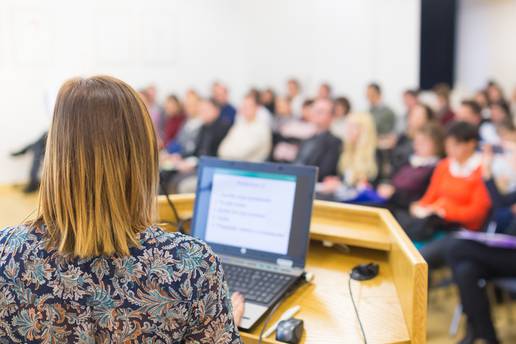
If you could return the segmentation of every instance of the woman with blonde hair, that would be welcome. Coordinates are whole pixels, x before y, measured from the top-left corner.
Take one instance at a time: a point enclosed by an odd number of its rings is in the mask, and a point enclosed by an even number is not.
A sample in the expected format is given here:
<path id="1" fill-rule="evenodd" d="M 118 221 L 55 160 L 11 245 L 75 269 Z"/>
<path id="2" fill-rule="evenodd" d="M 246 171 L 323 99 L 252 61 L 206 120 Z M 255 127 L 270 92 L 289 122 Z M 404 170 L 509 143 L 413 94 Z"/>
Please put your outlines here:
<path id="1" fill-rule="evenodd" d="M 338 167 L 342 178 L 334 176 L 328 177 L 317 187 L 318 192 L 343 200 L 354 198 L 360 189 L 367 187 L 377 176 L 376 150 L 377 142 L 377 136 L 374 119 L 369 113 L 358 112 L 349 115 L 346 126 L 346 132 L 343 138 L 344 143 Z"/>
<path id="2" fill-rule="evenodd" d="M 204 243 L 179 233 L 166 233 L 154 224 L 156 190 L 158 183 L 158 152 L 157 141 L 151 118 L 141 99 L 129 85 L 111 76 L 70 79 L 59 90 L 47 143 L 37 215 L 34 221 L 0 231 L 0 336 L 10 342 L 39 343 L 142 343 L 199 342 L 241 343 L 231 312 L 231 307 L 220 261 Z"/>

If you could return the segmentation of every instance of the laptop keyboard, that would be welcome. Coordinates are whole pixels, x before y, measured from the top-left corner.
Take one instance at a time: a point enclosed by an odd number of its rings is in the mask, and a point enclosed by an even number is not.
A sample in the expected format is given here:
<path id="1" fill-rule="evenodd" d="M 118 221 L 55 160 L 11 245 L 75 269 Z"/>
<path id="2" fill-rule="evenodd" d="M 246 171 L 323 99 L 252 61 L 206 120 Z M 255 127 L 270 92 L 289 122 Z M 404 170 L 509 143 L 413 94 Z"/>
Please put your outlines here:
<path id="1" fill-rule="evenodd" d="M 224 273 L 227 281 L 230 293 L 239 292 L 244 295 L 246 301 L 250 301 L 261 304 L 269 304 L 279 292 L 283 290 L 295 277 L 271 272 L 227 264 L 223 264 Z"/>

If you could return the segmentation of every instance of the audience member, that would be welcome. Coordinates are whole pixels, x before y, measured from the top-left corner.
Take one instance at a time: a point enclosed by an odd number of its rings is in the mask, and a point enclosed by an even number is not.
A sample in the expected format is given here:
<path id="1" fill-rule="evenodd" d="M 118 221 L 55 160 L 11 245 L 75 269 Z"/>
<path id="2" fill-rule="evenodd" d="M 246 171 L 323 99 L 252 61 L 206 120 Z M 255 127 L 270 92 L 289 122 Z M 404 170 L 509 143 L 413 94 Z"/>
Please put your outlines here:
<path id="1" fill-rule="evenodd" d="M 275 110 L 272 130 L 276 133 L 280 132 L 283 126 L 289 122 L 293 120 L 293 117 L 291 109 L 291 105 L 286 97 L 277 96 L 275 99 L 275 104 L 274 106 Z"/>
<path id="2" fill-rule="evenodd" d="M 496 82 L 492 81 L 491 80 L 488 84 L 488 85 L 486 90 L 489 104 L 496 103 L 507 103 L 505 97 L 501 88 Z"/>
<path id="3" fill-rule="evenodd" d="M 402 121 L 406 121 L 411 111 L 419 102 L 419 90 L 415 89 L 409 89 L 403 92 L 403 103 L 405 107 L 405 113 L 402 119 L 399 124 L 399 131 L 403 130 L 404 128 L 405 123 Z"/>
<path id="4" fill-rule="evenodd" d="M 367 113 L 353 113 L 349 116 L 344 139 L 344 143 L 338 166 L 340 178 L 333 175 L 325 178 L 322 183 L 317 186 L 317 191 L 322 194 L 331 195 L 331 197 L 324 197 L 341 201 L 346 201 L 355 198 L 360 191 L 368 187 L 376 177 L 377 173 L 376 154 L 376 131 L 374 121 L 371 115 Z"/>
<path id="5" fill-rule="evenodd" d="M 267 88 L 260 93 L 260 104 L 266 108 L 271 114 L 275 114 L 276 112 L 275 107 L 275 103 L 276 95 L 273 89 L 269 88 Z"/>
<path id="6" fill-rule="evenodd" d="M 432 176 L 430 184 L 423 197 L 411 205 L 410 210 L 411 217 L 406 217 L 404 213 L 400 212 L 396 214 L 399 222 L 412 240 L 427 240 L 432 239 L 436 231 L 454 231 L 462 228 L 474 231 L 479 231 L 485 223 L 491 204 L 487 190 L 482 180 L 481 157 L 476 151 L 478 140 L 478 131 L 476 127 L 466 122 L 455 122 L 448 129 L 445 141 L 446 158 L 438 164 Z M 445 244 L 452 234 L 448 234 L 441 238 L 433 240 L 424 245 L 420 251 L 431 270 L 445 265 Z"/>
<path id="7" fill-rule="evenodd" d="M 386 204 L 388 208 L 395 212 L 401 209 L 406 211 L 412 203 L 421 198 L 427 189 L 433 171 L 443 154 L 443 134 L 440 126 L 435 123 L 427 123 L 413 134 L 412 147 L 413 152 L 405 164 L 400 167 L 394 174 L 389 182 L 380 184 L 377 188 L 377 192 L 379 196 L 386 200 Z"/>
<path id="8" fill-rule="evenodd" d="M 495 278 L 516 277 L 516 265 L 509 262 L 516 261 L 516 250 L 498 247 L 491 247 L 479 242 L 454 238 L 447 244 L 447 262 L 452 270 L 454 279 L 457 284 L 463 310 L 467 317 L 467 328 L 465 336 L 461 343 L 474 343 L 478 340 L 483 340 L 483 343 L 499 343 L 493 323 L 487 294 L 485 281 Z M 494 178 L 495 157 L 491 148 L 487 146 L 484 150 L 483 165 L 483 176 L 493 204 L 493 210 L 510 209 L 512 217 L 504 233 L 511 235 L 516 235 L 516 191 L 502 194 Z M 512 137 L 512 158 L 508 161 L 511 165 L 512 170 L 516 172 L 516 137 Z"/>
<path id="9" fill-rule="evenodd" d="M 195 89 L 188 89 L 185 94 L 183 102 L 183 109 L 187 117 L 190 118 L 197 117 L 199 112 L 199 108 L 201 100 L 201 98 Z"/>
<path id="10" fill-rule="evenodd" d="M 489 103 L 487 93 L 485 90 L 480 90 L 475 93 L 474 100 L 479 106 L 481 110 L 482 118 L 488 120 L 491 118 Z"/>
<path id="11" fill-rule="evenodd" d="M 387 106 L 383 104 L 382 97 L 382 93 L 381 89 L 379 85 L 375 83 L 370 83 L 367 88 L 367 97 L 370 107 L 370 111 L 375 121 L 377 134 L 378 134 L 379 138 L 386 135 L 393 134 L 395 130 L 396 121 L 396 117 L 393 111 Z"/>
<path id="12" fill-rule="evenodd" d="M 311 121 L 315 126 L 317 131 L 315 135 L 308 139 L 303 141 L 300 147 L 294 163 L 297 164 L 317 166 L 319 170 L 318 174 L 319 180 L 323 180 L 325 177 L 336 174 L 337 170 L 337 166 L 342 144 L 341 140 L 337 138 L 330 133 L 330 129 L 333 117 L 333 104 L 331 100 L 327 99 L 319 99 L 314 102 L 311 117 Z"/>
<path id="13" fill-rule="evenodd" d="M 244 99 L 237 115 L 237 120 L 223 140 L 218 150 L 218 156 L 223 159 L 247 161 L 257 162 L 264 161 L 268 158 L 271 151 L 272 141 L 272 134 L 270 126 L 266 122 L 262 121 L 257 118 L 258 110 L 260 105 L 253 96 L 247 95 Z"/>
<path id="14" fill-rule="evenodd" d="M 29 174 L 29 180 L 27 184 L 23 190 L 26 193 L 30 193 L 38 191 L 40 183 L 40 171 L 43 160 L 45 154 L 45 150 L 48 132 L 46 132 L 34 142 L 15 152 L 11 153 L 11 157 L 18 157 L 27 154 L 28 152 L 32 152 L 32 161 Z"/>
<path id="15" fill-rule="evenodd" d="M 201 156 L 216 156 L 221 142 L 225 137 L 231 125 L 220 117 L 220 106 L 212 99 L 206 99 L 201 101 L 199 108 L 199 117 L 202 123 L 196 138 L 195 147 L 193 151 L 189 152 L 183 152 L 180 154 L 162 154 L 161 159 L 161 164 L 174 172 L 173 176 L 165 179 L 171 179 L 170 184 L 167 180 L 167 190 L 174 192 L 180 191 L 184 192 L 189 191 L 193 191 L 192 186 L 196 181 L 190 177 L 195 176 L 195 172 L 198 160 Z M 182 189 L 180 183 L 184 183 Z"/>
<path id="16" fill-rule="evenodd" d="M 179 99 L 174 95 L 169 95 L 165 101 L 164 108 L 165 120 L 163 142 L 164 146 L 166 146 L 172 142 L 176 137 L 178 133 L 186 119 L 186 117 L 182 109 Z"/>
<path id="17" fill-rule="evenodd" d="M 388 181 L 393 173 L 397 172 L 400 167 L 407 164 L 413 151 L 413 140 L 416 133 L 422 128 L 434 120 L 434 114 L 431 108 L 427 104 L 417 103 L 412 109 L 407 118 L 407 125 L 405 131 L 396 138 L 396 142 L 391 151 L 386 155 L 388 158 L 387 160 L 383 159 L 384 154 L 379 154 L 379 181 Z"/>
<path id="18" fill-rule="evenodd" d="M 513 118 L 513 122 L 516 127 L 516 86 L 513 90 L 511 101 L 511 110 Z"/>
<path id="19" fill-rule="evenodd" d="M 436 117 L 439 122 L 444 126 L 445 126 L 449 123 L 455 119 L 455 113 L 452 111 L 450 103 L 450 90 L 449 85 L 442 83 L 436 85 L 433 89 L 434 94 L 436 95 L 437 103 Z"/>
<path id="20" fill-rule="evenodd" d="M 330 84 L 325 82 L 319 86 L 319 87 L 316 99 L 332 99 L 332 89 Z"/>
<path id="21" fill-rule="evenodd" d="M 346 97 L 337 97 L 334 102 L 334 112 L 333 121 L 331 126 L 331 130 L 332 134 L 339 138 L 343 138 L 345 134 L 346 128 L 346 124 L 348 116 L 351 110 L 351 105 L 349 101 Z"/>
<path id="22" fill-rule="evenodd" d="M 163 138 L 164 118 L 164 112 L 162 108 L 157 101 L 157 89 L 155 85 L 149 85 L 144 89 L 143 94 L 145 98 L 145 102 L 159 138 Z"/>
<path id="23" fill-rule="evenodd" d="M 236 114 L 236 109 L 230 104 L 229 99 L 229 93 L 228 89 L 223 83 L 215 82 L 212 87 L 212 96 L 213 98 L 220 108 L 220 115 L 222 120 L 227 123 L 232 124 L 234 123 Z"/>
<path id="24" fill-rule="evenodd" d="M 497 134 L 495 126 L 489 121 L 483 120 L 480 106 L 476 102 L 472 100 L 463 100 L 457 112 L 456 117 L 458 121 L 463 121 L 471 124 L 478 128 L 480 141 L 483 143 L 495 144 L 499 144 L 500 140 L 499 135 Z"/>
<path id="25" fill-rule="evenodd" d="M 504 102 L 495 102 L 490 104 L 489 108 L 490 110 L 490 120 L 497 130 L 497 133 L 499 137 L 498 129 L 500 126 L 509 127 L 513 127 L 514 125 L 513 119 L 510 110 L 509 106 Z"/>
<path id="26" fill-rule="evenodd" d="M 300 118 L 303 104 L 303 97 L 301 93 L 301 87 L 299 81 L 296 79 L 289 79 L 287 83 L 287 98 L 291 105 L 292 115 L 293 113 L 294 117 Z"/>

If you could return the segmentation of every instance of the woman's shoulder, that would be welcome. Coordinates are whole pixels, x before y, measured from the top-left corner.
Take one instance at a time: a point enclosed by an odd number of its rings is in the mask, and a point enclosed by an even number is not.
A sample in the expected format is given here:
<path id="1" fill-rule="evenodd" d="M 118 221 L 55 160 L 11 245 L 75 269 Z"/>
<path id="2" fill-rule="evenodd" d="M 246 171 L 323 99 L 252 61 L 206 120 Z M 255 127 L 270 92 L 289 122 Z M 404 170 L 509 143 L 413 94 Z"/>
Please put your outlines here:
<path id="1" fill-rule="evenodd" d="M 180 263 L 174 265 L 179 267 L 186 263 L 190 265 L 194 264 L 201 268 L 207 268 L 214 264 L 219 264 L 219 260 L 208 245 L 202 241 L 189 235 L 176 232 L 168 232 L 159 227 L 152 226 L 142 232 L 140 241 L 141 247 L 137 249 L 143 252 L 144 255 L 148 255 L 151 251 L 155 254 L 159 254 L 163 256 L 171 257 L 175 263 Z"/>

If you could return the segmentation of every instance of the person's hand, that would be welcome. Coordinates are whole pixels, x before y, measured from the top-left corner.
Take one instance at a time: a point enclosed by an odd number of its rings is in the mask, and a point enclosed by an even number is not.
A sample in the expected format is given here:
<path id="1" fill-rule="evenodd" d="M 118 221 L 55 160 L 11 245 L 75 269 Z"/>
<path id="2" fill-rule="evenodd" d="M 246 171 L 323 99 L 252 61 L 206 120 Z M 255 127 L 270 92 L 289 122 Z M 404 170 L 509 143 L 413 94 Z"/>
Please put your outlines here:
<path id="1" fill-rule="evenodd" d="M 342 182 L 340 178 L 336 176 L 329 176 L 325 178 L 321 184 L 322 185 L 320 191 L 320 192 L 325 193 L 333 193 L 337 191 L 342 185 Z"/>
<path id="2" fill-rule="evenodd" d="M 492 175 L 492 165 L 494 157 L 494 154 L 492 146 L 488 144 L 485 144 L 482 148 L 482 171 L 484 179 L 490 179 Z"/>
<path id="3" fill-rule="evenodd" d="M 234 321 L 237 326 L 239 326 L 244 313 L 245 307 L 245 300 L 242 294 L 236 292 L 231 295 L 231 300 L 233 311 L 233 315 Z"/>
<path id="4" fill-rule="evenodd" d="M 432 207 L 428 207 L 422 206 L 417 203 L 413 203 L 410 207 L 410 211 L 411 215 L 417 218 L 425 218 L 435 213 L 435 211 Z"/>
<path id="5" fill-rule="evenodd" d="M 380 135 L 378 138 L 378 148 L 387 150 L 390 149 L 394 148 L 398 140 L 398 136 L 394 133 L 389 133 L 391 134 Z"/>
<path id="6" fill-rule="evenodd" d="M 513 206 L 512 204 L 511 211 L 516 217 L 516 204 L 514 204 Z"/>
<path id="7" fill-rule="evenodd" d="M 380 184 L 377 189 L 377 192 L 382 198 L 387 199 L 391 198 L 392 196 L 395 192 L 395 187 L 389 184 Z"/>
<path id="8" fill-rule="evenodd" d="M 194 171 L 196 166 L 196 164 L 194 161 L 187 159 L 182 159 L 176 164 L 177 168 L 178 171 L 182 173 L 189 173 Z"/>

